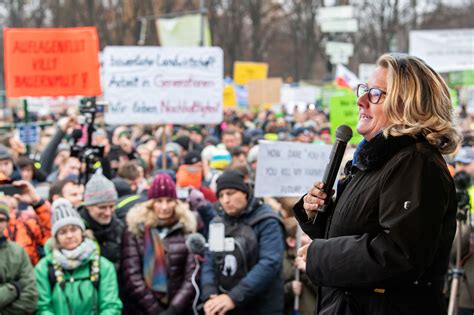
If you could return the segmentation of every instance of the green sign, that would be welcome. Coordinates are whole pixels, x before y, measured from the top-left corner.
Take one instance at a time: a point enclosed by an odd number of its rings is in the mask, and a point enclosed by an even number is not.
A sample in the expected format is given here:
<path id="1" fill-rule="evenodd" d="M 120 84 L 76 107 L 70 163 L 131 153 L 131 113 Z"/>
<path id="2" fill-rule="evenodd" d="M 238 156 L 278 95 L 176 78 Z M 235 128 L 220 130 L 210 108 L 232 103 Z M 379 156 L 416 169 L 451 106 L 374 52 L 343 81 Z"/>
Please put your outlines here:
<path id="1" fill-rule="evenodd" d="M 333 86 L 325 86 L 327 87 L 323 87 L 321 95 L 322 105 L 323 108 L 328 108 L 330 105 L 330 101 L 332 97 L 337 96 L 346 96 L 355 95 L 353 91 L 347 88 L 340 88 Z"/>
<path id="2" fill-rule="evenodd" d="M 457 90 L 449 88 L 450 96 L 453 108 L 456 109 L 458 108 L 458 95 Z"/>
<path id="3" fill-rule="evenodd" d="M 356 130 L 359 118 L 359 113 L 357 103 L 357 97 L 354 95 L 347 95 L 345 96 L 334 96 L 330 98 L 330 115 L 331 133 L 332 141 L 335 142 L 335 132 L 338 126 L 345 124 L 351 127 L 353 131 L 353 136 L 349 144 L 358 144 L 363 138 Z"/>
<path id="4" fill-rule="evenodd" d="M 474 70 L 467 70 L 469 71 L 454 72 L 450 72 L 449 74 L 448 81 L 450 86 L 465 86 L 474 85 Z"/>

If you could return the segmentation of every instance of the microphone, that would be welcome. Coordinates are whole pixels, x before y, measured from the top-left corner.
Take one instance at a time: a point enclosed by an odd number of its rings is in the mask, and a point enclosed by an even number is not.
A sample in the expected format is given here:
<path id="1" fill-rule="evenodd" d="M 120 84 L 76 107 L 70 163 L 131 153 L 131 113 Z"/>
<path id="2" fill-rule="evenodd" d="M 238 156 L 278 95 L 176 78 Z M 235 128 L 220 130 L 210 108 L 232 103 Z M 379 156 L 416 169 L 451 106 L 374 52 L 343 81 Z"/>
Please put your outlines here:
<path id="1" fill-rule="evenodd" d="M 329 161 L 326 167 L 324 175 L 322 181 L 324 184 L 322 191 L 326 193 L 328 197 L 331 195 L 334 184 L 337 177 L 338 173 L 344 154 L 348 141 L 352 138 L 353 134 L 352 130 L 349 126 L 345 125 L 340 125 L 336 130 L 336 140 L 333 146 L 330 154 Z M 325 212 L 327 203 L 317 211 L 321 212 Z"/>
<path id="2" fill-rule="evenodd" d="M 191 233 L 187 238 L 185 244 L 188 249 L 194 256 L 196 267 L 192 275 L 191 280 L 193 286 L 196 292 L 196 294 L 192 306 L 194 315 L 199 315 L 198 309 L 198 305 L 200 295 L 200 291 L 199 286 L 196 281 L 196 278 L 200 268 L 200 262 L 203 258 L 206 246 L 206 240 L 202 234 L 196 233 Z"/>
<path id="3" fill-rule="evenodd" d="M 189 235 L 188 236 L 185 243 L 188 249 L 191 253 L 202 257 L 204 254 L 206 246 L 206 240 L 202 234 L 198 233 L 193 233 Z"/>

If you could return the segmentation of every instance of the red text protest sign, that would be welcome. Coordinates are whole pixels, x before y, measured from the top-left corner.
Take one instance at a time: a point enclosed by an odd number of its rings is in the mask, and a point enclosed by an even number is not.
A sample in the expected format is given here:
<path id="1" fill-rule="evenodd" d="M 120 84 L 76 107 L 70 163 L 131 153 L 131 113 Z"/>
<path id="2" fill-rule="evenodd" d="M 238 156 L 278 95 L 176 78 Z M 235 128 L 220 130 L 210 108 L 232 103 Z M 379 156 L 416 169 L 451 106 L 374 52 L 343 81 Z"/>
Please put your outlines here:
<path id="1" fill-rule="evenodd" d="M 73 95 L 94 96 L 101 95 L 99 72 L 99 44 L 98 35 L 95 27 L 80 27 L 78 28 L 59 28 L 25 29 L 5 28 L 4 33 L 4 53 L 6 93 L 8 97 L 39 96 L 69 96 Z"/>

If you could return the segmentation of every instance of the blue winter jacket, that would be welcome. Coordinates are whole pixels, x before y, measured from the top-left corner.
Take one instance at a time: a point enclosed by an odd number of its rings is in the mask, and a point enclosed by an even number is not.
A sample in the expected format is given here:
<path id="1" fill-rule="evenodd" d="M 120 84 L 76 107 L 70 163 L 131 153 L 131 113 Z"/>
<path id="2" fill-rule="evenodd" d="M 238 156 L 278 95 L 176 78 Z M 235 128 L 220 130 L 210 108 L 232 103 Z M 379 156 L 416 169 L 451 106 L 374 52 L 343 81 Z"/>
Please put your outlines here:
<path id="1" fill-rule="evenodd" d="M 227 293 L 236 305 L 236 309 L 228 314 L 243 314 L 247 315 L 256 314 L 282 314 L 284 309 L 283 284 L 281 276 L 283 256 L 284 256 L 284 241 L 282 225 L 276 218 L 268 218 L 261 221 L 254 226 L 254 230 L 258 240 L 259 249 L 257 262 L 240 282 Z M 202 294 L 201 298 L 205 302 L 211 294 L 221 294 L 218 288 L 216 281 L 214 264 L 211 253 L 207 252 L 205 258 L 202 268 L 201 282 Z M 247 208 L 241 215 L 241 219 L 250 219 L 264 212 L 273 212 L 269 205 L 265 204 L 259 199 L 251 199 Z M 217 213 L 221 216 L 226 215 L 218 203 L 217 206 Z"/>

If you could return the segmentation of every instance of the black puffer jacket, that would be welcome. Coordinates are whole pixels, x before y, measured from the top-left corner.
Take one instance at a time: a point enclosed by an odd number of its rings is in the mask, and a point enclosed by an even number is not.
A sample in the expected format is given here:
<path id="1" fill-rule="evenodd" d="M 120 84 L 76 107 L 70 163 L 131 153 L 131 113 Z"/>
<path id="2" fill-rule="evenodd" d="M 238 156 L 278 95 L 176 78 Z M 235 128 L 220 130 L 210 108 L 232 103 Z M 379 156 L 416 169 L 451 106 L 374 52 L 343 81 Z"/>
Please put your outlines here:
<path id="1" fill-rule="evenodd" d="M 131 209 L 127 216 L 128 229 L 124 234 L 122 250 L 121 275 L 125 287 L 124 314 L 158 314 L 167 308 L 158 302 L 159 296 L 148 288 L 143 277 L 144 240 L 143 235 L 145 226 L 155 226 L 156 220 L 151 210 L 148 210 L 148 201 Z M 192 275 L 196 267 L 193 255 L 188 250 L 185 244 L 185 232 L 196 232 L 196 220 L 194 215 L 180 203 L 177 207 L 179 222 L 171 228 L 164 240 L 166 259 L 168 294 L 170 305 L 174 307 L 179 314 L 188 314 L 193 300 L 196 294 L 191 281 Z"/>
<path id="2" fill-rule="evenodd" d="M 347 165 L 348 175 L 338 189 L 339 196 L 328 215 L 318 215 L 315 225 L 308 221 L 303 208 L 303 199 L 296 204 L 294 210 L 303 230 L 314 239 L 308 250 L 307 263 L 307 273 L 313 282 L 320 287 L 319 314 L 446 314 L 445 304 L 442 292 L 443 278 L 447 271 L 449 254 L 456 227 L 455 217 L 457 208 L 455 187 L 441 154 L 422 137 L 390 137 L 386 139 L 381 136 L 361 145 L 355 155 L 357 163 Z"/>

